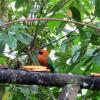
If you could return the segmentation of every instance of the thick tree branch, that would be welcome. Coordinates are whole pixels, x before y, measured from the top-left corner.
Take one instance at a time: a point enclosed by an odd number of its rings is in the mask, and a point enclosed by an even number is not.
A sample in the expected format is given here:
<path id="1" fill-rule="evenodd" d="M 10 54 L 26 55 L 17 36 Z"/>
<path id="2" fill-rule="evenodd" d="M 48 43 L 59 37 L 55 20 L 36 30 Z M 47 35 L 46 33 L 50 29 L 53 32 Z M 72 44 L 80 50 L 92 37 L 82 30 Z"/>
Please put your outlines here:
<path id="1" fill-rule="evenodd" d="M 67 84 L 76 84 L 82 87 L 83 88 L 98 89 L 99 91 L 100 87 L 100 77 L 92 76 L 80 76 L 76 75 L 60 74 L 56 73 L 36 72 L 31 72 L 20 70 L 7 69 L 1 68 L 0 71 L 0 83 L 8 83 L 23 84 L 28 84 L 26 85 L 34 84 L 38 85 L 51 86 L 62 87 L 66 85 Z"/>
<path id="2" fill-rule="evenodd" d="M 65 85 L 62 90 L 61 94 L 59 95 L 58 100 L 75 100 L 76 97 L 80 89 L 80 86 L 74 85 L 76 84 L 73 84 L 69 85 Z"/>

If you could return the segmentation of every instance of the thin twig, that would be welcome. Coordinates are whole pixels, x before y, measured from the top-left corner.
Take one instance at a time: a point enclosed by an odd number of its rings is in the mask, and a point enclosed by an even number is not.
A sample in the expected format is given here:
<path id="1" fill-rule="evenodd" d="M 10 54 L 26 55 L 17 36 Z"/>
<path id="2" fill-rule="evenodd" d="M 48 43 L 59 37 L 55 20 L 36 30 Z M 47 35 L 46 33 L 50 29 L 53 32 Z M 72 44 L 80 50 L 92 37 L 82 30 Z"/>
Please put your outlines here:
<path id="1" fill-rule="evenodd" d="M 100 28 L 95 27 L 91 25 L 84 23 L 71 20 L 64 19 L 56 18 L 34 18 L 30 19 L 26 19 L 20 20 L 11 21 L 7 23 L 0 25 L 0 27 L 3 27 L 17 22 L 21 22 L 32 21 L 61 21 L 65 22 L 72 23 L 82 26 L 86 26 L 94 29 L 98 31 L 100 31 Z"/>
<path id="2" fill-rule="evenodd" d="M 35 32 L 33 42 L 32 40 L 31 46 L 31 50 L 34 46 L 35 42 L 37 38 L 38 33 L 38 29 L 40 22 L 41 21 L 38 21 Z M 40 11 L 40 13 L 38 17 L 39 19 L 43 13 L 43 8 L 44 10 L 45 5 L 42 4 Z"/>
<path id="3" fill-rule="evenodd" d="M 65 37 L 69 36 L 69 34 L 67 34 L 63 36 L 62 37 L 51 42 L 50 43 L 39 48 L 40 49 L 44 48 L 50 45 L 51 44 L 56 42 L 64 38 Z M 70 34 L 74 32 L 76 30 L 74 30 L 70 32 Z M 72 41 L 74 39 L 69 40 Z M 67 42 L 69 42 L 68 40 Z"/>

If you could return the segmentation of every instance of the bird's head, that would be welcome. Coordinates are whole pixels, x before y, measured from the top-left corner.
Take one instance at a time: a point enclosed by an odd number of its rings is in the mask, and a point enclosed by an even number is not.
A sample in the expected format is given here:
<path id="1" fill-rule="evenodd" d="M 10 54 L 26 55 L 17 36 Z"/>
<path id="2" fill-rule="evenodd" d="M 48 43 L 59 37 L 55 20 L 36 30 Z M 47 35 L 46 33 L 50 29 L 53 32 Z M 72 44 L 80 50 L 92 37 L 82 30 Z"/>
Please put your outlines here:
<path id="1" fill-rule="evenodd" d="M 47 54 L 49 54 L 47 50 L 42 49 L 38 51 L 40 55 L 47 56 L 49 55 Z"/>
<path id="2" fill-rule="evenodd" d="M 48 56 L 49 54 L 47 50 L 41 49 L 40 50 L 36 49 L 33 48 L 32 50 L 36 53 L 43 56 Z"/>

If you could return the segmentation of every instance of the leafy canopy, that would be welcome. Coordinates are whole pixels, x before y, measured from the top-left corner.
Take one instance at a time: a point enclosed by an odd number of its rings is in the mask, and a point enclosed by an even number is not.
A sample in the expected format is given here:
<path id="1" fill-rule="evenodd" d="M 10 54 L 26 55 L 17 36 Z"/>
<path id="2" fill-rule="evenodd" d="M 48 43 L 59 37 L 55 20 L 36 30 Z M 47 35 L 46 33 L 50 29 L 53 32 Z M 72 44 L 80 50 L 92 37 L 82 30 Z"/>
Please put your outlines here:
<path id="1" fill-rule="evenodd" d="M 21 20 L 29 18 L 57 18 L 69 20 L 69 22 L 59 21 L 50 21 L 44 20 L 36 21 L 32 21 L 16 22 L 12 24 L 5 25 L 5 27 L 0 27 L 0 55 L 1 53 L 0 60 L 0 64 L 5 64 L 12 67 L 17 66 L 19 60 L 23 65 L 32 64 L 31 59 L 29 56 L 27 51 L 31 51 L 33 47 L 37 49 L 42 48 L 46 48 L 49 52 L 54 63 L 55 63 L 57 72 L 62 73 L 66 73 L 81 74 L 88 75 L 92 72 L 99 72 L 100 70 L 100 62 L 99 64 L 100 58 L 100 12 L 100 0 L 1 0 L 0 3 L 0 25 L 2 26 L 5 22 L 15 20 Z M 16 87 L 16 91 L 14 88 L 14 90 L 10 88 L 8 89 L 11 93 L 12 94 L 12 98 L 16 98 L 17 96 L 15 95 L 19 95 L 20 98 L 17 100 L 22 100 L 22 98 L 24 99 L 26 95 L 29 96 L 30 100 L 34 99 L 35 100 L 39 99 L 37 95 L 35 95 L 39 93 L 34 92 L 34 95 L 30 94 L 28 88 L 26 88 L 27 92 L 27 93 L 23 92 L 23 89 L 19 87 Z M 99 99 L 98 93 L 93 96 L 92 94 L 93 92 L 88 90 L 85 95 L 87 99 L 91 98 L 96 100 Z M 48 98 L 45 100 L 49 100 L 52 98 L 48 97 L 48 94 L 46 90 L 42 87 L 43 88 L 37 91 L 42 91 L 41 94 L 39 95 L 44 95 L 44 98 Z M 55 93 L 55 97 L 59 95 L 59 91 L 58 87 L 57 89 L 52 88 L 52 91 L 54 95 Z M 11 56 L 15 51 L 16 53 L 13 60 Z M 7 48 L 8 46 L 9 50 L 7 52 Z M 81 97 L 79 95 L 79 100 L 80 100 Z M 71 21 L 76 21 L 72 23 Z M 81 26 L 81 23 L 85 23 L 83 24 Z M 45 90 L 44 94 L 43 90 Z M 8 92 L 6 92 L 5 96 Z"/>

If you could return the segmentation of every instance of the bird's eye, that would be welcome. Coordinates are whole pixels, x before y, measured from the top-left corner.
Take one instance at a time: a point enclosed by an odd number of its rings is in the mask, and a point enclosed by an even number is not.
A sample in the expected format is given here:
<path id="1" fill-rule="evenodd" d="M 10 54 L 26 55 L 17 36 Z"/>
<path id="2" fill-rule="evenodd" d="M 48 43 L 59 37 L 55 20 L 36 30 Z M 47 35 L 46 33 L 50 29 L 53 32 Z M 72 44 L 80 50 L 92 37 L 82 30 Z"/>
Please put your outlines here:
<path id="1" fill-rule="evenodd" d="M 42 55 L 44 53 L 41 51 L 39 51 L 39 54 Z"/>

